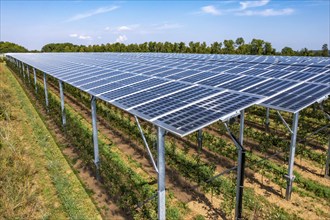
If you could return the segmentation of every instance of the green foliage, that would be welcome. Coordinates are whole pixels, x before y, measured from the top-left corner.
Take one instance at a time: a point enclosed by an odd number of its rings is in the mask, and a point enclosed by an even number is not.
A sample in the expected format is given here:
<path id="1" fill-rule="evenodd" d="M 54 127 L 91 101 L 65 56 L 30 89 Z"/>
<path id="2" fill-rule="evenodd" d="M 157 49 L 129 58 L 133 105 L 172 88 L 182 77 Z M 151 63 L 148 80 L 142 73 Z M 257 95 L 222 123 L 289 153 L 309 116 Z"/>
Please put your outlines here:
<path id="1" fill-rule="evenodd" d="M 322 50 L 318 50 L 314 51 L 304 48 L 299 51 L 295 51 L 289 47 L 285 47 L 278 53 L 272 46 L 272 44 L 261 39 L 252 39 L 251 43 L 246 43 L 242 37 L 238 37 L 235 41 L 230 39 L 222 42 L 214 42 L 209 45 L 204 42 L 189 42 L 187 46 L 185 42 L 154 42 L 152 41 L 139 44 L 134 43 L 126 45 L 122 43 L 111 43 L 96 45 L 77 45 L 70 43 L 50 43 L 43 46 L 40 52 L 150 52 L 173 53 L 189 53 L 212 54 L 235 54 L 258 55 L 274 55 L 297 56 L 329 56 L 328 45 L 326 44 L 322 45 Z M 10 42 L 0 42 L 0 53 L 15 52 L 28 52 L 28 50 L 21 46 Z M 37 52 L 39 51 L 33 50 L 32 52 Z"/>
<path id="2" fill-rule="evenodd" d="M 329 56 L 329 53 L 328 44 L 324 44 L 322 47 L 322 56 L 327 57 Z"/>
<path id="3" fill-rule="evenodd" d="M 229 178 L 225 177 L 218 178 L 211 182 L 205 182 L 210 178 L 215 175 L 215 168 L 214 164 L 202 161 L 198 156 L 192 157 L 176 146 L 175 142 L 171 141 L 166 143 L 166 159 L 169 165 L 190 181 L 197 183 L 204 191 L 213 193 L 217 195 L 221 194 L 227 198 L 223 206 L 226 212 L 230 213 L 234 206 L 235 188 L 235 182 Z M 111 195 L 120 196 L 120 206 L 124 208 L 132 208 L 137 202 L 145 199 L 152 195 L 152 190 L 148 184 L 143 178 L 139 176 L 123 162 L 119 155 L 114 153 L 100 140 L 100 152 L 102 156 L 101 174 Z M 72 141 L 83 157 L 87 164 L 92 165 L 93 153 L 91 131 L 77 116 L 68 114 L 67 117 L 68 123 L 71 127 L 67 132 Z M 135 138 L 139 141 L 140 134 L 135 124 L 120 110 L 114 107 L 110 107 L 100 100 L 97 107 L 98 114 L 110 121 L 112 126 L 126 134 L 131 138 Z M 284 211 L 276 206 L 271 206 L 265 201 L 260 202 L 260 197 L 255 195 L 249 188 L 244 195 L 244 205 L 249 210 L 256 210 L 267 213 L 262 216 L 272 219 L 285 219 L 289 218 L 288 214 Z M 215 152 L 236 161 L 237 154 L 236 149 L 232 144 L 228 144 L 225 140 L 206 132 L 204 135 L 205 146 L 211 151 Z M 276 136 L 271 136 L 262 132 L 246 128 L 246 136 L 251 138 L 259 142 L 261 152 L 266 151 L 269 146 L 276 146 L 283 149 L 288 146 L 288 142 Z M 267 160 L 250 168 L 258 172 L 262 169 L 267 177 L 280 186 L 284 187 L 282 176 L 286 173 L 286 167 L 277 164 L 271 161 Z M 304 178 L 295 172 L 297 185 L 317 196 L 324 198 L 330 198 L 330 192 L 328 188 L 314 181 Z M 89 107 L 89 96 L 72 86 L 66 85 L 66 91 L 68 92 L 85 105 Z M 152 203 L 142 208 L 142 211 L 133 214 L 142 217 L 153 217 L 155 214 L 155 205 Z M 258 53 L 263 53 L 270 50 L 270 45 L 265 42 L 259 41 L 254 39 L 254 50 Z M 173 51 L 173 48 L 185 48 L 196 52 L 200 52 L 199 48 L 205 46 L 190 41 L 188 48 L 183 44 L 177 44 L 167 50 Z M 155 139 L 151 126 L 147 124 L 147 128 L 144 129 L 146 138 L 150 146 L 153 146 Z M 251 152 L 246 153 L 247 164 L 254 164 L 262 159 Z M 58 99 L 50 109 L 57 109 L 53 117 L 61 124 Z M 143 44 L 141 48 L 145 50 L 161 48 L 156 42 L 150 42 L 147 44 Z M 167 215 L 174 219 L 180 219 L 180 213 L 174 208 L 170 208 Z M 213 45 L 213 51 L 221 51 L 222 43 L 217 43 Z M 244 39 L 236 41 L 235 47 L 245 46 Z M 233 124 L 232 130 L 237 131 L 238 127 Z M 195 141 L 195 136 L 192 135 L 188 137 Z M 139 44 L 131 47 L 134 48 L 140 48 Z M 263 207 L 264 203 L 269 206 Z M 229 41 L 229 46 L 233 43 Z"/>
<path id="4" fill-rule="evenodd" d="M 0 55 L 1 53 L 16 52 L 28 52 L 28 50 L 22 46 L 19 45 L 14 43 L 8 42 L 0 41 Z"/>

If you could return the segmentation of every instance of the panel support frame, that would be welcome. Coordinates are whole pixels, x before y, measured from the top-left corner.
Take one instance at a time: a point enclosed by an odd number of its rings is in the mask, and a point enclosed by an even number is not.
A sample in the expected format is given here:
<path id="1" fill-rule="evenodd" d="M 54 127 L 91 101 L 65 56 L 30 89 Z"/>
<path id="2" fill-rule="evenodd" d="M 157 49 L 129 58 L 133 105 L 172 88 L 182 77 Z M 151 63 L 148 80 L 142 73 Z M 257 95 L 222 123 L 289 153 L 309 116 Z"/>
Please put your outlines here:
<path id="1" fill-rule="evenodd" d="M 137 116 L 134 115 L 137 125 L 142 137 L 144 144 L 146 148 L 151 161 L 154 168 L 157 173 L 158 173 L 158 169 L 155 161 L 151 151 L 145 137 L 142 129 L 138 119 Z"/>
<path id="2" fill-rule="evenodd" d="M 325 178 L 326 178 L 330 179 L 330 137 L 329 135 L 328 147 L 327 151 L 327 155 L 325 169 Z"/>
<path id="3" fill-rule="evenodd" d="M 48 94 L 47 81 L 47 77 L 46 73 L 43 73 L 44 88 L 45 96 L 45 102 L 47 111 L 49 111 L 49 107 Z"/>
<path id="4" fill-rule="evenodd" d="M 198 151 L 201 152 L 202 151 L 203 137 L 202 129 L 199 129 L 197 133 L 198 147 Z"/>
<path id="5" fill-rule="evenodd" d="M 244 110 L 241 110 L 240 121 L 239 140 L 237 140 L 230 130 L 228 125 L 225 122 L 224 124 L 226 128 L 228 133 L 235 145 L 237 149 L 238 157 L 237 173 L 236 190 L 236 195 L 235 214 L 235 220 L 242 219 L 243 201 L 244 180 L 245 174 L 245 161 L 246 151 L 243 145 L 244 135 L 243 137 L 244 129 Z"/>
<path id="6" fill-rule="evenodd" d="M 98 135 L 97 122 L 96 101 L 96 97 L 95 96 L 91 96 L 91 110 L 92 120 L 93 138 L 94 156 L 94 162 L 96 170 L 96 178 L 99 182 L 100 179 L 99 170 L 100 161 L 99 156 Z"/>
<path id="7" fill-rule="evenodd" d="M 293 129 L 290 128 L 290 127 L 283 117 L 279 111 L 276 111 L 278 115 L 282 121 L 283 123 L 287 128 L 292 135 L 293 133 Z"/>
<path id="8" fill-rule="evenodd" d="M 157 163 L 158 161 L 158 219 L 161 220 L 165 220 L 166 218 L 166 205 L 165 196 L 166 192 L 165 187 L 165 136 L 166 134 L 165 129 L 161 128 L 162 127 L 157 127 L 157 149 L 158 155 L 157 153 L 158 158 Z"/>
<path id="9" fill-rule="evenodd" d="M 292 130 L 290 147 L 290 151 L 288 169 L 288 174 L 284 176 L 287 180 L 286 195 L 286 200 L 290 200 L 291 198 L 293 183 L 295 176 L 293 175 L 293 171 L 295 154 L 296 146 L 297 134 L 298 126 L 299 112 L 293 114 Z"/>
<path id="10" fill-rule="evenodd" d="M 26 70 L 28 81 L 29 85 L 30 83 L 30 78 L 29 67 L 30 66 L 26 65 Z"/>
<path id="11" fill-rule="evenodd" d="M 61 106 L 62 122 L 63 127 L 65 127 L 66 123 L 66 118 L 65 107 L 64 94 L 63 83 L 60 79 L 59 82 L 59 88 L 60 92 Z"/>
<path id="12" fill-rule="evenodd" d="M 37 89 L 38 91 L 37 86 L 37 79 L 36 72 L 35 68 L 33 68 L 34 80 L 35 91 L 37 95 Z"/>
<path id="13" fill-rule="evenodd" d="M 22 62 L 21 61 L 22 66 L 21 64 L 21 69 L 24 80 L 25 78 L 24 67 L 24 63 Z"/>
<path id="14" fill-rule="evenodd" d="M 266 118 L 265 125 L 268 130 L 269 128 L 270 122 L 269 118 L 270 114 L 270 110 L 267 106 L 266 111 Z"/>

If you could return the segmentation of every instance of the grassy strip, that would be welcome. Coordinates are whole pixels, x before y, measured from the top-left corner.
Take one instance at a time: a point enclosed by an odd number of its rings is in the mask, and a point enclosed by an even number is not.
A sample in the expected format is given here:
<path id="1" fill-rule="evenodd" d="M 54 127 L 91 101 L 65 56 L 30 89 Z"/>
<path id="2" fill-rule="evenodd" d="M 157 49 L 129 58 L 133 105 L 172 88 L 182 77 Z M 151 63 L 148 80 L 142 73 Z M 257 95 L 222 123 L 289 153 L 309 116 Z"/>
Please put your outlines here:
<path id="1" fill-rule="evenodd" d="M 112 144 L 111 149 L 104 141 L 104 139 L 99 139 L 99 148 L 101 160 L 100 171 L 100 175 L 109 194 L 117 200 L 119 206 L 128 213 L 137 218 L 156 218 L 156 206 L 155 201 L 152 201 L 138 210 L 135 209 L 135 205 L 144 200 L 152 196 L 155 191 L 154 187 L 150 186 L 148 181 L 143 178 L 130 167 L 128 167 L 126 163 L 114 149 L 117 149 Z M 93 157 L 92 129 L 90 124 L 88 123 L 68 105 L 66 105 L 66 114 L 67 124 L 65 134 L 70 144 L 76 148 L 85 165 L 92 167 L 94 168 Z M 61 126 L 60 102 L 59 97 L 50 91 L 49 91 L 48 96 L 49 102 L 48 115 L 52 116 L 54 122 Z M 38 91 L 37 99 L 43 101 L 44 97 L 43 88 L 42 84 L 38 83 Z M 51 80 L 49 76 L 47 80 Z"/>
<path id="2" fill-rule="evenodd" d="M 37 113 L 22 89 L 10 72 L 6 70 L 4 74 L 7 78 L 10 85 L 14 93 L 14 97 L 16 97 L 24 113 L 25 119 L 29 124 L 28 131 L 32 136 L 40 150 L 42 150 L 43 154 L 47 161 L 46 166 L 49 175 L 56 189 L 58 197 L 60 198 L 61 204 L 67 214 L 67 216 L 73 219 L 98 219 L 102 218 L 86 192 L 66 161 L 51 135 Z"/>
<path id="3" fill-rule="evenodd" d="M 29 131 L 31 130 L 23 108 L 15 95 L 15 91 L 11 86 L 9 77 L 5 75 L 2 64 L 0 64 L 0 134 L 0 198 L 0 219 L 41 219 L 56 216 L 62 220 L 68 217 L 57 195 L 56 190 L 48 174 L 46 167 L 47 163 L 42 152 L 38 151 L 39 146 L 35 144 L 36 141 Z M 10 102 L 5 101 L 10 99 Z"/>

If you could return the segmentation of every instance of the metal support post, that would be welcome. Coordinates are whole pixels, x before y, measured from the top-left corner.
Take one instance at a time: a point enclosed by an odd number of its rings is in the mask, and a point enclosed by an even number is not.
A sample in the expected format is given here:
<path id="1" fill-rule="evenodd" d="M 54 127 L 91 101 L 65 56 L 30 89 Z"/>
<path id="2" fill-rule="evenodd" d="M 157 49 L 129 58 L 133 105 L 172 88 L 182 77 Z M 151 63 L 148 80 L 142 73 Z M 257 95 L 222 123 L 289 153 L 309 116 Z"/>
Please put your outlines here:
<path id="1" fill-rule="evenodd" d="M 241 143 L 243 143 L 243 138 L 244 118 L 244 111 L 241 111 L 240 126 L 240 136 L 239 140 L 237 140 L 230 130 L 226 122 L 225 124 L 224 124 L 227 130 L 229 135 L 233 141 L 238 151 L 238 156 L 237 175 L 236 196 L 235 215 L 235 219 L 242 219 L 242 208 L 243 192 L 244 186 L 245 166 L 245 153 L 246 151 Z"/>
<path id="2" fill-rule="evenodd" d="M 242 146 L 243 146 L 244 132 L 244 110 L 241 110 L 240 119 L 240 124 L 239 137 L 239 141 Z"/>
<path id="3" fill-rule="evenodd" d="M 24 66 L 24 63 L 22 63 L 22 74 L 25 80 Z"/>
<path id="4" fill-rule="evenodd" d="M 160 220 L 164 220 L 166 219 L 166 215 L 165 194 L 165 131 L 163 128 L 159 127 L 157 129 L 157 138 L 158 158 L 158 219 Z"/>
<path id="5" fill-rule="evenodd" d="M 292 130 L 285 120 L 282 116 L 279 111 L 276 111 L 278 115 L 284 124 L 290 132 L 292 135 L 293 131 Z"/>
<path id="6" fill-rule="evenodd" d="M 37 81 L 36 72 L 35 68 L 33 68 L 34 80 L 35 90 L 37 94 Z"/>
<path id="7" fill-rule="evenodd" d="M 28 81 L 29 85 L 30 83 L 30 77 L 29 68 L 27 64 L 26 70 Z"/>
<path id="8" fill-rule="evenodd" d="M 47 86 L 46 73 L 43 73 L 44 83 L 45 98 L 45 101 L 47 110 L 48 112 L 48 104 L 49 106 L 48 99 L 48 91 Z"/>
<path id="9" fill-rule="evenodd" d="M 198 137 L 197 140 L 198 138 L 198 150 L 199 152 L 202 151 L 202 146 L 203 136 L 201 128 L 199 131 L 198 129 L 198 135 L 197 133 Z"/>
<path id="10" fill-rule="evenodd" d="M 325 171 L 325 176 L 326 178 L 330 178 L 330 136 L 329 139 L 327 154 L 326 164 Z"/>
<path id="11" fill-rule="evenodd" d="M 147 141 L 145 137 L 142 129 L 138 119 L 137 116 L 134 116 L 137 123 L 138 128 L 140 132 L 146 148 L 148 153 L 153 166 L 156 172 L 158 173 L 158 169 L 154 159 L 152 153 L 150 149 Z"/>
<path id="12" fill-rule="evenodd" d="M 61 108 L 62 118 L 62 122 L 63 128 L 66 124 L 66 116 L 65 112 L 64 99 L 63 84 L 63 83 L 60 79 L 59 81 L 60 96 L 61 100 Z"/>
<path id="13" fill-rule="evenodd" d="M 286 200 L 290 200 L 292 191 L 292 187 L 294 179 L 293 170 L 295 153 L 298 125 L 299 112 L 293 114 L 293 120 L 292 131 L 290 149 L 290 156 L 289 161 L 288 174 L 285 176 L 287 179 L 286 198 Z"/>
<path id="14" fill-rule="evenodd" d="M 92 96 L 91 101 L 92 123 L 93 131 L 93 136 L 94 154 L 94 163 L 96 167 L 96 177 L 98 181 L 100 179 L 99 174 L 99 166 L 100 162 L 99 157 L 98 137 L 97 122 L 96 104 L 96 97 L 94 96 Z"/>
<path id="15" fill-rule="evenodd" d="M 235 216 L 235 219 L 242 219 L 242 207 L 243 193 L 244 185 L 245 167 L 245 149 L 243 148 L 239 148 L 238 151 L 238 158 L 237 177 L 236 196 Z"/>
<path id="16" fill-rule="evenodd" d="M 268 108 L 266 108 L 266 122 L 265 123 L 266 127 L 269 127 L 270 122 L 269 121 L 269 115 L 270 109 Z"/>
<path id="17" fill-rule="evenodd" d="M 235 218 L 236 219 L 241 219 L 242 217 L 242 202 L 243 196 L 244 182 L 245 162 L 245 149 L 241 146 L 243 146 L 243 141 L 244 121 L 244 110 L 242 110 L 241 113 L 240 117 L 240 121 L 239 140 L 240 146 L 238 146 L 238 158 L 237 177 L 236 196 Z"/>

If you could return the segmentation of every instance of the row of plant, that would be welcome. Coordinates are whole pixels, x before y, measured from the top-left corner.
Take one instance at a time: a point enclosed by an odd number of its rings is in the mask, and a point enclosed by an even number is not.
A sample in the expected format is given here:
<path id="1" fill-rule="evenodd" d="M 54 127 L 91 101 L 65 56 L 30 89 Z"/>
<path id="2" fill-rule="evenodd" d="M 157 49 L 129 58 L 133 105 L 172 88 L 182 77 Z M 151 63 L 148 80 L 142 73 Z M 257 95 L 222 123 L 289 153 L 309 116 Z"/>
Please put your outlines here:
<path id="1" fill-rule="evenodd" d="M 174 161 L 173 165 L 182 173 L 187 177 L 195 182 L 202 183 L 214 174 L 214 165 L 206 164 L 201 162 L 197 157 L 193 160 L 190 158 L 184 158 L 185 154 L 181 153 L 173 154 L 175 147 L 172 146 L 171 149 L 166 151 L 170 158 L 175 158 L 169 161 L 170 165 Z M 138 138 L 140 134 L 135 125 L 131 121 L 128 117 L 125 117 L 123 112 L 115 108 L 108 109 L 109 111 L 107 112 L 108 105 L 107 107 L 103 102 L 101 106 L 106 108 L 104 109 L 100 108 L 100 105 L 98 105 L 98 113 L 105 117 L 109 118 L 111 122 L 115 122 L 116 126 L 137 138 Z M 87 106 L 89 106 L 89 97 L 73 87 L 67 86 L 66 91 L 78 98 Z M 216 193 L 219 185 L 223 190 L 224 186 L 216 182 L 215 181 L 215 186 L 209 186 L 213 184 L 209 184 L 203 189 L 208 190 L 212 189 Z M 236 149 L 232 147 L 229 151 L 228 148 L 226 152 L 232 153 L 230 158 L 234 158 L 236 155 Z M 147 138 L 150 142 L 154 143 L 155 138 L 153 134 L 152 136 Z M 152 130 L 152 126 L 147 126 L 148 130 L 146 133 L 146 135 L 150 134 Z M 187 171 L 182 170 L 187 168 L 185 167 L 194 168 L 189 170 Z M 229 188 L 232 188 L 233 183 L 229 184 Z M 204 172 L 200 172 L 200 170 L 204 170 Z M 195 164 L 191 162 L 192 160 Z"/>
<path id="2" fill-rule="evenodd" d="M 119 128 L 126 130 L 127 133 L 132 134 L 136 137 L 139 137 L 140 134 L 135 125 L 130 119 L 129 117 L 125 117 L 123 112 L 115 108 L 111 109 L 111 111 L 107 112 L 102 108 L 98 108 L 98 112 L 105 117 L 107 117 L 112 121 L 118 122 Z M 274 179 L 278 181 L 276 182 L 284 187 L 284 184 L 282 176 L 286 173 L 286 168 L 282 167 L 281 169 L 276 166 L 266 166 L 267 170 L 268 168 L 271 174 L 273 172 L 276 174 Z M 89 97 L 73 87 L 66 88 L 85 104 L 85 105 L 89 105 Z M 313 181 L 306 179 L 301 179 L 300 177 L 299 181 L 304 188 L 309 189 L 317 187 L 319 184 Z M 317 192 L 318 197 L 319 196 L 327 198 L 328 193 L 326 189 L 321 184 L 321 190 L 317 189 L 313 190 Z M 235 160 L 236 155 L 234 146 L 231 151 L 227 149 L 226 153 L 231 152 L 231 158 Z M 194 181 L 200 181 L 201 177 L 196 174 Z M 113 114 L 113 112 L 120 112 L 120 117 L 113 117 L 119 114 Z M 268 137 L 264 142 L 269 143 L 269 137 L 271 136 L 265 136 Z M 262 158 L 257 157 L 253 161 L 255 162 Z M 210 167 L 215 166 L 211 164 L 203 167 Z M 150 129 L 150 125 L 147 134 L 149 134 L 151 130 Z M 108 108 L 103 102 L 103 107 Z M 285 146 L 287 147 L 286 143 L 283 143 L 283 147 Z M 154 141 L 155 137 L 149 138 Z M 190 179 L 192 174 L 190 172 L 186 172 L 190 174 Z M 265 164 L 261 164 L 262 167 L 265 167 Z M 212 173 L 209 169 L 208 172 Z M 264 137 L 262 134 L 260 137 Z M 299 177 L 299 174 L 295 175 Z M 196 170 L 195 168 L 191 170 Z M 269 144 L 265 144 L 268 145 L 269 147 Z M 204 165 L 206 164 L 201 164 Z M 201 168 L 204 169 L 206 168 Z"/>
<path id="3" fill-rule="evenodd" d="M 133 216 L 145 218 L 156 218 L 156 203 L 153 201 L 142 206 L 140 210 L 136 210 L 136 205 L 140 202 L 152 196 L 155 192 L 155 186 L 149 185 L 149 181 L 142 178 L 131 168 L 126 165 L 126 164 L 115 151 L 111 150 L 103 141 L 99 139 L 99 147 L 101 159 L 102 162 L 99 169 L 99 173 L 109 194 L 117 199 L 119 206 Z M 93 156 L 92 132 L 90 126 L 87 126 L 83 119 L 74 112 L 69 110 L 69 106 L 66 106 L 66 118 L 67 122 L 64 134 L 72 146 L 74 146 L 86 165 L 90 167 L 94 167 Z M 50 92 L 48 92 L 48 97 L 49 105 L 47 115 L 56 123 L 58 127 L 62 127 L 61 113 L 60 108 L 60 100 Z M 38 93 L 34 93 L 34 88 L 31 84 L 27 83 L 31 90 L 31 94 L 35 94 L 35 98 L 46 108 L 45 104 L 44 87 L 38 81 L 37 85 Z M 23 77 L 22 80 L 27 82 L 27 77 Z M 11 65 L 11 69 L 17 70 Z M 22 76 L 22 74 L 18 74 L 18 76 Z"/>
<path id="4" fill-rule="evenodd" d="M 203 162 L 197 157 L 190 157 L 176 146 L 173 142 L 167 142 L 166 147 L 166 158 L 169 165 L 177 170 L 185 177 L 199 184 L 203 190 L 207 192 L 211 191 L 216 194 L 226 195 L 226 201 L 231 201 L 231 205 L 227 207 L 234 207 L 233 199 L 235 195 L 234 180 L 229 181 L 225 178 L 220 178 L 210 183 L 205 182 L 215 174 L 215 165 L 213 164 Z M 140 141 L 141 140 L 138 128 L 124 112 L 114 107 L 108 107 L 105 102 L 100 101 L 97 106 L 98 114 L 107 119 L 111 122 L 111 125 Z M 87 106 L 89 106 L 89 96 L 75 88 L 68 85 L 66 87 L 66 92 L 68 92 Z M 153 128 L 150 124 L 144 123 L 145 127 L 144 132 L 150 146 L 153 146 L 156 138 L 153 132 Z M 251 198 L 244 200 L 247 201 L 251 201 L 244 204 L 252 210 L 256 208 L 255 204 L 254 202 L 252 208 Z M 264 206 L 260 205 L 260 206 L 265 208 Z"/>
<path id="5" fill-rule="evenodd" d="M 259 130 L 254 128 L 250 126 L 245 126 L 245 128 L 244 133 L 247 139 L 250 139 L 258 143 L 259 143 L 259 150 L 262 152 L 270 151 L 271 150 L 275 150 L 288 151 L 289 149 L 291 140 L 288 138 L 280 137 L 279 135 L 275 134 L 269 134 L 268 132 Z M 296 145 L 296 155 L 302 156 L 302 157 L 315 162 L 319 164 L 319 165 L 323 165 L 325 164 L 326 156 L 323 152 L 323 154 L 316 151 L 311 148 L 308 148 L 306 144 L 297 142 Z M 238 130 L 238 124 L 234 129 Z"/>
<path id="6" fill-rule="evenodd" d="M 290 136 L 284 136 L 275 132 L 270 133 L 253 127 L 253 123 L 262 124 L 260 120 L 258 120 L 255 116 L 248 113 L 245 117 L 244 139 L 247 141 L 251 140 L 251 143 L 258 143 L 257 150 L 263 153 L 270 153 L 276 151 L 288 151 L 290 144 Z M 319 166 L 324 166 L 326 158 L 325 153 L 321 153 L 310 147 L 303 141 L 299 141 L 299 138 L 297 142 L 296 155 L 301 157 L 316 162 Z M 225 127 L 219 123 L 212 126 L 214 130 L 221 135 L 225 135 L 226 131 Z M 280 120 L 280 124 L 272 121 L 272 129 L 281 129 L 285 131 L 286 128 Z M 238 130 L 239 126 L 235 123 L 233 126 L 233 131 L 238 134 Z M 322 143 L 326 146 L 327 141 Z M 319 148 L 323 149 L 322 147 Z"/>
<path id="7" fill-rule="evenodd" d="M 246 153 L 246 164 L 252 169 L 256 171 L 261 171 L 263 175 L 264 175 L 273 180 L 277 184 L 285 189 L 285 181 L 283 181 L 283 177 L 287 172 L 287 167 L 278 165 L 270 160 L 263 160 L 261 163 L 262 158 L 256 154 L 250 151 Z M 203 137 L 204 146 L 210 150 L 218 154 L 229 158 L 236 161 L 236 147 L 232 144 L 225 142 L 221 137 L 215 136 L 205 131 Z M 307 178 L 305 178 L 301 175 L 298 172 L 294 171 L 294 175 L 296 176 L 295 181 L 300 188 L 307 190 L 305 191 L 311 192 L 316 196 L 324 198 L 329 201 L 330 195 L 330 190 L 328 187 Z M 272 136 L 265 134 L 259 137 L 263 140 L 258 142 L 266 146 L 271 146 L 277 143 L 273 141 Z M 238 125 L 236 124 L 231 125 L 231 130 L 236 133 L 238 129 Z M 192 135 L 188 137 L 190 137 L 191 141 L 196 141 L 196 136 Z M 294 190 L 299 191 L 298 187 L 294 187 Z M 286 145 L 287 150 L 289 145 Z M 304 191 L 299 193 L 304 194 Z M 243 133 L 247 136 L 246 132 Z"/>
<path id="8" fill-rule="evenodd" d="M 299 125 L 298 134 L 298 139 L 304 139 L 310 134 L 314 132 L 319 128 L 328 124 L 329 124 L 329 119 L 326 118 L 324 112 L 321 111 L 319 107 L 312 107 L 318 104 L 314 104 L 314 105 L 303 110 L 299 112 L 299 120 L 298 127 Z M 270 126 L 275 129 L 287 133 L 287 128 L 283 124 L 283 123 L 274 110 L 270 110 L 270 114 L 269 116 L 270 122 Z M 262 124 L 264 124 L 266 119 L 266 113 L 265 108 L 258 106 L 254 106 L 248 109 L 248 115 L 253 116 L 257 116 L 252 119 L 252 121 L 262 118 L 263 120 Z M 326 144 L 329 137 L 326 129 L 321 131 L 314 135 L 321 144 Z M 291 128 L 292 118 L 292 114 L 285 112 L 281 112 L 281 114 Z M 328 106 L 330 102 L 330 100 L 326 100 L 324 103 L 325 109 L 330 109 Z"/>

